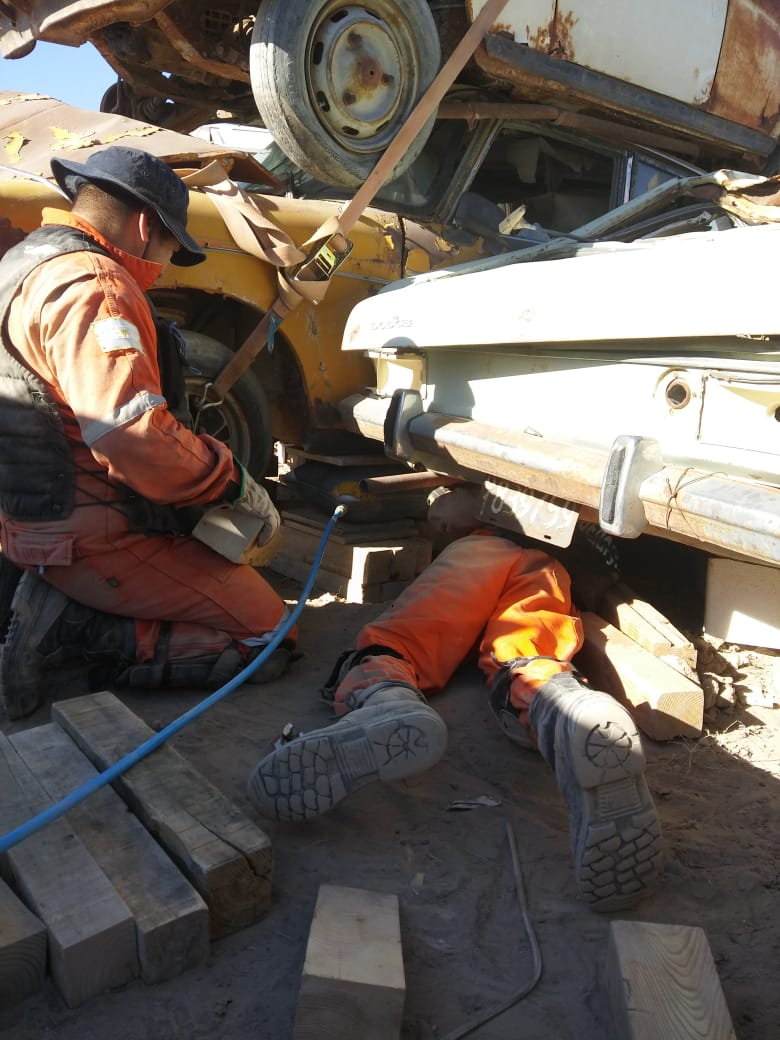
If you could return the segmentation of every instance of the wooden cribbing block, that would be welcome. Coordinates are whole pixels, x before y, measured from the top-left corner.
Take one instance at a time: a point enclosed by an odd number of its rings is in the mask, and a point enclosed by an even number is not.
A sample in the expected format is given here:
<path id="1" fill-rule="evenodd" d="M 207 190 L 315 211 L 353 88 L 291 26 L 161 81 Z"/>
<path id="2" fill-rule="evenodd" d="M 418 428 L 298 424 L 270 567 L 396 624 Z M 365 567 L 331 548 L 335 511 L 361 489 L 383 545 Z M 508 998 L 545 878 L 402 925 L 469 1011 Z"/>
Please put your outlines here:
<path id="1" fill-rule="evenodd" d="M 617 920 L 611 922 L 607 963 L 608 989 L 615 1027 L 615 1040 L 735 1040 L 735 1034 L 706 935 L 700 927 L 693 927 Z"/>
<path id="2" fill-rule="evenodd" d="M 46 973 L 47 940 L 46 927 L 14 894 L 4 882 L 0 881 L 0 1008 L 22 1000 L 43 986 Z"/>
<path id="3" fill-rule="evenodd" d="M 651 604 L 639 599 L 631 589 L 618 581 L 606 589 L 599 601 L 597 612 L 626 635 L 657 657 L 669 656 L 681 658 L 693 670 L 696 666 L 696 650 L 692 643 L 661 613 Z"/>
<path id="4" fill-rule="evenodd" d="M 653 740 L 668 740 L 678 736 L 699 737 L 702 733 L 704 697 L 700 686 L 644 649 L 597 614 L 582 612 L 585 640 L 584 645 L 575 658 L 575 663 L 590 681 L 592 686 L 612 694 L 628 708 L 640 729 Z"/>
<path id="5" fill-rule="evenodd" d="M 384 522 L 352 522 L 347 520 L 337 523 L 330 534 L 328 544 L 335 542 L 346 544 L 357 544 L 372 545 L 388 539 L 398 540 L 416 535 L 418 529 L 415 521 L 408 518 L 400 518 L 395 520 Z M 316 534 L 319 540 L 323 532 L 329 517 L 309 509 L 304 508 L 295 510 L 287 509 L 283 510 L 281 515 L 283 528 L 296 528 L 310 534 Z"/>
<path id="6" fill-rule="evenodd" d="M 64 819 L 58 818 L 15 845 L 7 853 L 17 891 L 47 927 L 50 972 L 66 1003 L 73 1008 L 108 988 L 124 984 L 139 973 L 133 916 L 101 869 Z M 51 804 L 34 777 L 6 737 L 1 736 L 0 744 L 0 830 L 4 834 L 20 826 Z"/>
<path id="7" fill-rule="evenodd" d="M 411 581 L 431 560 L 430 542 L 417 536 L 402 539 L 379 541 L 369 544 L 347 544 L 329 541 L 323 554 L 322 565 L 325 569 L 364 585 L 369 585 L 389 581 Z M 321 533 L 304 531 L 295 527 L 283 526 L 281 544 L 273 562 L 278 562 L 279 556 L 288 557 L 308 565 L 314 561 L 320 544 Z"/>
<path id="8" fill-rule="evenodd" d="M 383 603 L 396 598 L 408 586 L 409 581 L 388 581 L 366 584 L 321 567 L 317 573 L 313 587 L 318 592 L 337 596 L 351 603 Z M 272 560 L 268 567 L 277 573 L 303 583 L 308 579 L 312 565 L 281 551 Z"/>
<path id="9" fill-rule="evenodd" d="M 204 901 L 142 824 L 110 786 L 103 786 L 67 812 L 67 821 L 103 870 L 131 911 L 135 920 L 140 971 L 145 982 L 154 983 L 175 977 L 205 960 L 209 952 L 208 910 Z M 96 776 L 97 770 L 61 728 L 53 723 L 20 732 L 11 737 L 11 742 L 52 799 L 60 800 Z"/>
<path id="10" fill-rule="evenodd" d="M 208 904 L 211 938 L 219 938 L 256 922 L 269 907 L 271 895 L 272 858 L 271 843 L 266 834 L 170 746 L 162 745 L 118 777 L 113 785 L 189 879 Z M 52 704 L 52 716 L 99 770 L 105 769 L 152 737 L 153 731 L 108 690 Z"/>
<path id="11" fill-rule="evenodd" d="M 405 979 L 402 955 L 398 901 L 396 896 L 337 886 L 321 885 L 314 912 L 303 970 L 293 1036 L 294 1040 L 343 1040 L 347 1037 L 364 1037 L 373 1040 L 399 1040 L 405 994 Z"/>

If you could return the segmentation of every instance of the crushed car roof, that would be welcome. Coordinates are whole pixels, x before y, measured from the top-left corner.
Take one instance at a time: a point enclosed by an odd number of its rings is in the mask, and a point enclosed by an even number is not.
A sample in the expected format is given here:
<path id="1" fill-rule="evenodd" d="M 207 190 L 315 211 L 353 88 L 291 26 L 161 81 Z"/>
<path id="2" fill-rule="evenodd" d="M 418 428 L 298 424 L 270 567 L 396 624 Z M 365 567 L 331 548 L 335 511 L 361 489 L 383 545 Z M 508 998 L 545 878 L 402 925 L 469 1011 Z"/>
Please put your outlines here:
<path id="1" fill-rule="evenodd" d="M 0 180 L 26 179 L 30 176 L 52 180 L 49 161 L 53 155 L 83 161 L 92 153 L 110 144 L 140 148 L 176 166 L 204 165 L 212 161 L 218 161 L 233 179 L 267 185 L 275 190 L 283 188 L 281 182 L 250 155 L 120 115 L 89 111 L 71 106 L 49 96 L 0 90 Z"/>

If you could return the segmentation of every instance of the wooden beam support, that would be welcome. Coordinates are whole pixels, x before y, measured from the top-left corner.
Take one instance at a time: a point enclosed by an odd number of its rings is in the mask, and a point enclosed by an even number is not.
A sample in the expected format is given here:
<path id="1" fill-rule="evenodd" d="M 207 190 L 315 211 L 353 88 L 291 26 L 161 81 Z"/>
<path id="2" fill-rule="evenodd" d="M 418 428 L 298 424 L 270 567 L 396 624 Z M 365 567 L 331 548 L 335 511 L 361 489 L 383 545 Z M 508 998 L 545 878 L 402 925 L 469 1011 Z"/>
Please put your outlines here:
<path id="1" fill-rule="evenodd" d="M 272 847 L 267 835 L 175 750 L 164 744 L 116 779 L 114 787 L 179 866 L 208 904 L 212 940 L 251 925 L 267 911 L 271 899 Z M 52 718 L 66 731 L 97 768 L 103 770 L 136 749 L 154 734 L 151 729 L 111 693 L 106 691 L 52 704 Z"/>
<path id="2" fill-rule="evenodd" d="M 7 853 L 16 888 L 25 902 L 41 919 L 47 927 L 50 971 L 67 1005 L 74 1007 L 109 988 L 126 983 L 139 973 L 133 917 L 128 908 L 84 846 L 64 819 L 58 818 L 15 845 Z M 48 807 L 50 803 L 34 776 L 5 736 L 0 735 L 0 832 L 7 833 Z"/>
<path id="3" fill-rule="evenodd" d="M 16 896 L 4 882 L 0 881 L 0 1008 L 22 1000 L 42 987 L 46 975 L 47 937 L 46 927 Z"/>
<path id="4" fill-rule="evenodd" d="M 204 961 L 209 953 L 208 911 L 204 901 L 138 819 L 110 786 L 103 786 L 67 813 L 67 821 L 106 874 L 134 916 L 141 975 L 145 982 L 154 983 L 175 977 Z M 97 776 L 97 770 L 58 725 L 52 723 L 19 732 L 11 737 L 11 742 L 52 799 L 60 800 Z"/>
<path id="5" fill-rule="evenodd" d="M 364 1037 L 373 1040 L 399 1040 L 405 995 L 405 979 L 402 955 L 398 901 L 396 895 L 321 884 L 314 912 L 304 964 L 294 1029 L 293 1040 L 342 1040 L 346 1037 Z"/>
<path id="6" fill-rule="evenodd" d="M 696 650 L 693 644 L 660 612 L 651 604 L 641 599 L 625 584 L 617 582 L 605 590 L 598 603 L 597 613 L 656 657 L 677 657 L 692 669 L 696 668 Z"/>
<path id="7" fill-rule="evenodd" d="M 704 697 L 700 686 L 640 646 L 597 614 L 582 612 L 585 640 L 584 645 L 575 658 L 575 663 L 595 687 L 611 694 L 628 708 L 640 729 L 650 738 L 662 741 L 680 736 L 701 737 L 703 721 Z"/>
<path id="8" fill-rule="evenodd" d="M 607 982 L 615 1029 L 615 1040 L 735 1040 L 735 1034 L 706 935 L 701 928 L 695 927 L 617 920 L 611 922 L 607 961 Z"/>

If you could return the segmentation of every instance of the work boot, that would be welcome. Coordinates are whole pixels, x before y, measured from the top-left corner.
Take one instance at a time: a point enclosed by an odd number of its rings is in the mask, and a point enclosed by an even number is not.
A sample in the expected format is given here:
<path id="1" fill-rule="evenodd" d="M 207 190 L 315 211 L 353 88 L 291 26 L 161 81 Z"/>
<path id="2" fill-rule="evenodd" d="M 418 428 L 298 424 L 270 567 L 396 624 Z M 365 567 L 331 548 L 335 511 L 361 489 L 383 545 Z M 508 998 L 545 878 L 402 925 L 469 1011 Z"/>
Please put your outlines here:
<path id="1" fill-rule="evenodd" d="M 541 754 L 555 772 L 560 791 L 567 802 L 576 883 L 583 900 L 600 913 L 634 906 L 646 893 L 660 872 L 662 857 L 661 827 L 644 776 L 644 756 L 639 735 L 630 714 L 610 695 L 584 687 L 571 673 L 560 673 L 543 684 L 532 699 L 529 711 L 529 724 L 535 734 Z"/>
<path id="2" fill-rule="evenodd" d="M 0 644 L 5 637 L 10 620 L 12 600 L 23 570 L 17 566 L 0 551 Z"/>
<path id="3" fill-rule="evenodd" d="M 257 765 L 249 781 L 249 794 L 260 812 L 267 817 L 287 821 L 300 821 L 318 816 L 330 810 L 350 794 L 371 782 L 399 780 L 429 768 L 440 759 L 446 748 L 447 737 L 445 723 L 428 705 L 421 693 L 410 685 L 381 681 L 355 694 L 353 710 L 341 720 L 327 727 L 279 741 L 273 751 Z"/>
<path id="4" fill-rule="evenodd" d="M 33 572 L 25 572 L 18 583 L 12 602 L 10 623 L 0 655 L 0 702 L 10 720 L 30 715 L 42 701 L 45 672 L 76 660 L 90 661 L 109 655 L 125 661 L 134 659 L 135 636 L 133 620 L 99 612 L 77 603 Z"/>
<path id="5" fill-rule="evenodd" d="M 253 648 L 248 655 L 243 655 L 235 642 L 220 652 L 184 658 L 169 658 L 170 623 L 163 623 L 153 659 L 142 663 L 132 663 L 113 674 L 106 682 L 125 688 L 146 689 L 218 689 L 228 683 L 266 648 L 262 647 Z M 286 646 L 284 642 L 243 681 L 249 684 L 263 684 L 279 678 L 292 660 L 298 660 L 291 642 Z"/>

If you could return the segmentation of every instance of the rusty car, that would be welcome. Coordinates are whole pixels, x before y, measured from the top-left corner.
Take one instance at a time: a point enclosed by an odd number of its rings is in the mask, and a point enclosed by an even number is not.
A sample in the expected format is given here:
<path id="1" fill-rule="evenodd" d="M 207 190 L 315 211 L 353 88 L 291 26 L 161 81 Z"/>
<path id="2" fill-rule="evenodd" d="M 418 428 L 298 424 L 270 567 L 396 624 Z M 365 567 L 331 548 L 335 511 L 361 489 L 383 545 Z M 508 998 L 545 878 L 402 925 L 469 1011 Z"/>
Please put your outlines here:
<path id="1" fill-rule="evenodd" d="M 75 48 L 89 40 L 117 73 L 117 81 L 101 100 L 102 109 L 185 132 L 218 118 L 265 125 L 290 160 L 330 185 L 358 186 L 408 118 L 420 96 L 484 6 L 485 0 L 360 0 L 224 0 L 218 5 L 206 0 L 4 0 L 0 5 L 0 54 L 22 62 L 38 40 Z M 775 0 L 654 0 L 623 0 L 619 7 L 576 0 L 507 0 L 486 36 L 405 155 L 397 171 L 412 164 L 439 118 L 485 116 L 485 106 L 526 105 L 526 118 L 577 122 L 625 138 L 631 129 L 664 138 L 666 151 L 685 157 L 693 146 L 703 167 L 761 170 L 776 148 L 780 94 L 777 67 L 780 48 L 780 14 Z"/>

